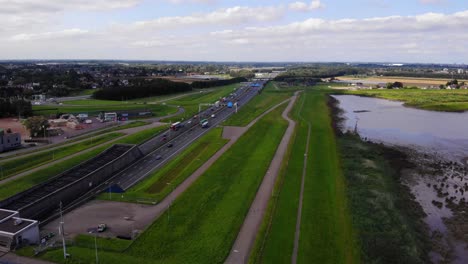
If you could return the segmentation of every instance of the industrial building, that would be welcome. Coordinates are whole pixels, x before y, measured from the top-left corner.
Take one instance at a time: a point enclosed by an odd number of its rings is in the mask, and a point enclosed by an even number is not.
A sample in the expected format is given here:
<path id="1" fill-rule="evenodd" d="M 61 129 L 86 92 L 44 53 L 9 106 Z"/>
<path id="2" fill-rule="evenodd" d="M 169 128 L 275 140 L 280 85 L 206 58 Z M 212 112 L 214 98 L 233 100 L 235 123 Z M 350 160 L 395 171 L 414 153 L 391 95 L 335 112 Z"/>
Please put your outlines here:
<path id="1" fill-rule="evenodd" d="M 19 217 L 19 212 L 10 210 L 0 209 L 0 252 L 7 252 L 15 248 L 20 247 L 24 245 L 37 244 L 40 242 L 40 235 L 39 230 L 38 221 L 23 218 Z"/>
<path id="2" fill-rule="evenodd" d="M 13 133 L 8 131 L 6 132 L 2 129 L 0 129 L 0 153 L 6 151 L 17 148 L 21 146 L 21 135 L 18 133 Z"/>

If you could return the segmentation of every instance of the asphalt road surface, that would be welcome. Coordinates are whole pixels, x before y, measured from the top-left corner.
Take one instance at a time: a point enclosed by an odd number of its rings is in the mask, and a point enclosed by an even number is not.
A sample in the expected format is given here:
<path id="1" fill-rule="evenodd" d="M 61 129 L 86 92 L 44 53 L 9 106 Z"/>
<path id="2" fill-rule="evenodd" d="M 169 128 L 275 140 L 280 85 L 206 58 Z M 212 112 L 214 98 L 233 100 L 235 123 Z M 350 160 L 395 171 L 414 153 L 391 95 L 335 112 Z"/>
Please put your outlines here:
<path id="1" fill-rule="evenodd" d="M 169 130 L 139 146 L 146 151 L 150 153 L 144 157 L 131 166 L 120 173 L 107 183 L 107 187 L 117 183 L 122 189 L 126 190 L 133 186 L 157 169 L 159 168 L 176 155 L 182 151 L 197 139 L 219 124 L 231 115 L 235 113 L 235 107 L 231 108 L 225 107 L 215 108 L 214 106 L 202 112 L 201 117 L 184 121 L 182 127 L 176 131 Z M 252 88 L 246 86 L 236 91 L 237 95 L 227 99 L 237 101 L 240 108 L 258 93 L 258 88 Z M 198 125 L 200 119 L 209 119 L 209 128 L 203 128 Z M 216 117 L 210 117 L 214 113 Z M 170 143 L 173 147 L 167 147 Z M 150 152 L 152 146 L 154 150 Z"/>

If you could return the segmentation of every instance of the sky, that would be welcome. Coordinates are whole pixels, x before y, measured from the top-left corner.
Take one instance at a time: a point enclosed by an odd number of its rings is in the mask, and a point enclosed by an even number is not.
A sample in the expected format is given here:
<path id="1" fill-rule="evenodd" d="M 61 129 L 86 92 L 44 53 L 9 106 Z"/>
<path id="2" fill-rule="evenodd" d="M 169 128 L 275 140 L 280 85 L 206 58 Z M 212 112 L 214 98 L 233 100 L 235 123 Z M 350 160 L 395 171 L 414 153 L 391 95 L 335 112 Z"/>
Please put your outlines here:
<path id="1" fill-rule="evenodd" d="M 0 59 L 93 59 L 148 60 L 217 61 L 312 62 L 361 62 L 468 63 L 468 0 L 326 0 L 298 1 L 258 0 L 254 1 L 208 0 L 0 0 Z"/>

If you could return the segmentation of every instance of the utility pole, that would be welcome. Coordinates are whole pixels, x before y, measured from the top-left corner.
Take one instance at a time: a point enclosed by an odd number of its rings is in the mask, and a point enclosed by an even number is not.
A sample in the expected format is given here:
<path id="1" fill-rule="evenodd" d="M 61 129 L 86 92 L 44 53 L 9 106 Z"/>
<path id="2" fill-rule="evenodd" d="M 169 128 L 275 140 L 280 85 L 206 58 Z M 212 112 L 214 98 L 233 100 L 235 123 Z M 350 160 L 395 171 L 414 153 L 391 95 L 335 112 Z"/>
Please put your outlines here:
<path id="1" fill-rule="evenodd" d="M 68 253 L 67 255 L 65 239 L 64 234 L 64 222 L 62 210 L 62 201 L 60 201 L 60 218 L 59 233 L 60 233 L 62 237 L 63 249 L 64 259 L 67 259 Z"/>
<path id="2" fill-rule="evenodd" d="M 97 234 L 95 234 L 95 250 L 96 264 L 100 263 L 99 262 L 98 256 L 97 241 Z"/>

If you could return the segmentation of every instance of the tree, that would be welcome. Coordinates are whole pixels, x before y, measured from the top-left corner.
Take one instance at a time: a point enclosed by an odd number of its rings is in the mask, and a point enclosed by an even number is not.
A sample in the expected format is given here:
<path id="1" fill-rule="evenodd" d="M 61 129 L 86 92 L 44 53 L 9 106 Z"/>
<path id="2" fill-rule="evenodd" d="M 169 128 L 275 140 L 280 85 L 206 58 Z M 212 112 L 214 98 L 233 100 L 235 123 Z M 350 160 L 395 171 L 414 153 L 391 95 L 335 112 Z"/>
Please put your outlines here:
<path id="1" fill-rule="evenodd" d="M 34 116 L 29 118 L 24 121 L 24 124 L 26 127 L 30 132 L 30 136 L 33 137 L 40 136 L 41 132 L 45 134 L 46 129 L 50 126 L 47 119 L 41 116 Z"/>

